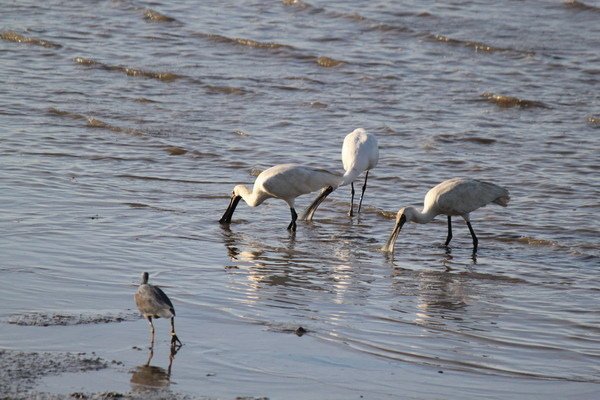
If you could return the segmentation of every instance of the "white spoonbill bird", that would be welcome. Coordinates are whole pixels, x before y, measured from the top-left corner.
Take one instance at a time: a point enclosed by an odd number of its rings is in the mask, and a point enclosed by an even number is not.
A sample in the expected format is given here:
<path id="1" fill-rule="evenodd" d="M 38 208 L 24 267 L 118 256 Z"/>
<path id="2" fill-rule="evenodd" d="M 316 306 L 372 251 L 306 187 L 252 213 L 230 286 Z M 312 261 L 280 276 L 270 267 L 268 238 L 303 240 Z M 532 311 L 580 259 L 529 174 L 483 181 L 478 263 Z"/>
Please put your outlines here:
<path id="1" fill-rule="evenodd" d="M 369 171 L 377 165 L 379 157 L 378 142 L 374 135 L 366 132 L 364 128 L 357 128 L 346 136 L 344 140 L 341 153 L 343 166 L 345 171 L 342 182 L 340 186 L 351 184 L 351 206 L 348 215 L 353 217 L 353 204 L 355 192 L 353 181 L 366 170 L 366 173 L 357 212 L 360 212 L 361 207 L 365 190 L 366 190 Z M 303 215 L 303 219 L 311 220 L 317 208 L 329 193 L 322 192 L 307 209 Z"/>
<path id="2" fill-rule="evenodd" d="M 452 237 L 451 216 L 461 216 L 466 222 L 473 240 L 473 252 L 477 252 L 478 240 L 470 222 L 470 212 L 485 206 L 491 202 L 506 207 L 510 199 L 508 190 L 492 183 L 472 179 L 454 178 L 440 183 L 428 191 L 425 197 L 423 210 L 419 211 L 413 207 L 401 208 L 397 213 L 395 226 L 386 244 L 382 250 L 388 252 L 393 252 L 396 240 L 403 225 L 407 222 L 414 222 L 422 224 L 429 223 L 439 214 L 447 215 L 448 223 L 448 235 L 445 243 L 447 247 Z"/>
<path id="3" fill-rule="evenodd" d="M 269 168 L 258 175 L 251 190 L 244 185 L 238 185 L 234 187 L 229 205 L 219 222 L 224 223 L 230 223 L 233 213 L 241 198 L 251 207 L 256 207 L 269 198 L 276 198 L 284 200 L 290 207 L 292 219 L 287 229 L 295 232 L 296 226 L 297 214 L 295 210 L 295 200 L 298 196 L 322 189 L 329 194 L 340 185 L 342 179 L 341 175 L 322 169 L 294 164 L 281 164 Z"/>
<path id="4" fill-rule="evenodd" d="M 175 310 L 173 304 L 167 296 L 159 287 L 148 284 L 148 278 L 149 276 L 147 272 L 143 272 L 142 277 L 142 281 L 137 290 L 134 296 L 136 304 L 140 312 L 148 321 L 151 327 L 152 343 L 154 343 L 154 337 L 155 331 L 152 318 L 171 318 L 171 345 L 174 346 L 178 343 L 180 347 L 182 344 L 175 332 L 174 324 Z"/>

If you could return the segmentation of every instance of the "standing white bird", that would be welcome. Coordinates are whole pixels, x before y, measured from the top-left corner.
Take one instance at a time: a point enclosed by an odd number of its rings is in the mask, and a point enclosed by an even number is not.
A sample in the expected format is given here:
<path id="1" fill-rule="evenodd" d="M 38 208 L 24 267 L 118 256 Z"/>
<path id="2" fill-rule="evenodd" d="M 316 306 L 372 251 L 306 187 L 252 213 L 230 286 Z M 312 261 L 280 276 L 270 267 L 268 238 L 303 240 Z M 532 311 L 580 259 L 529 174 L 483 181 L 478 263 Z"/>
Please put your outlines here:
<path id="1" fill-rule="evenodd" d="M 142 277 L 142 281 L 137 290 L 134 296 L 136 304 L 140 312 L 149 322 L 151 328 L 152 344 L 154 343 L 154 339 L 155 329 L 151 318 L 171 318 L 171 345 L 174 346 L 177 342 L 181 346 L 182 344 L 175 332 L 174 324 L 175 310 L 173 304 L 167 296 L 159 287 L 148 284 L 148 278 L 149 276 L 147 272 L 143 272 Z"/>
<path id="2" fill-rule="evenodd" d="M 329 193 L 340 185 L 342 176 L 323 169 L 293 164 L 280 164 L 272 167 L 260 173 L 256 179 L 252 191 L 244 185 L 238 185 L 234 187 L 229 205 L 219 222 L 224 223 L 230 223 L 233 213 L 241 198 L 251 207 L 256 207 L 269 198 L 276 198 L 284 200 L 290 207 L 292 219 L 287 229 L 295 232 L 298 215 L 295 210 L 295 200 L 298 196 L 316 191 L 320 189 Z"/>
<path id="3" fill-rule="evenodd" d="M 424 224 L 431 221 L 439 214 L 447 215 L 448 221 L 448 235 L 445 243 L 447 247 L 452 237 L 451 216 L 462 216 L 466 222 L 473 240 L 473 253 L 477 252 L 478 240 L 471 225 L 469 213 L 490 203 L 494 203 L 506 207 L 510 199 L 508 190 L 495 184 L 474 179 L 454 178 L 440 183 L 427 192 L 424 201 L 424 206 L 421 212 L 413 207 L 401 208 L 397 213 L 395 226 L 386 244 L 381 250 L 393 253 L 396 240 L 404 223 L 413 222 Z"/>
<path id="4" fill-rule="evenodd" d="M 353 181 L 366 170 L 366 173 L 357 212 L 360 212 L 361 207 L 368 180 L 369 171 L 377 165 L 379 157 L 378 142 L 374 135 L 366 132 L 364 128 L 357 128 L 346 136 L 344 140 L 341 153 L 343 166 L 345 172 L 340 186 L 351 184 L 351 206 L 348 215 L 353 217 L 353 204 L 355 192 Z M 306 220 L 311 220 L 316 210 L 322 201 L 326 198 L 329 193 L 322 192 L 307 209 L 302 218 Z"/>

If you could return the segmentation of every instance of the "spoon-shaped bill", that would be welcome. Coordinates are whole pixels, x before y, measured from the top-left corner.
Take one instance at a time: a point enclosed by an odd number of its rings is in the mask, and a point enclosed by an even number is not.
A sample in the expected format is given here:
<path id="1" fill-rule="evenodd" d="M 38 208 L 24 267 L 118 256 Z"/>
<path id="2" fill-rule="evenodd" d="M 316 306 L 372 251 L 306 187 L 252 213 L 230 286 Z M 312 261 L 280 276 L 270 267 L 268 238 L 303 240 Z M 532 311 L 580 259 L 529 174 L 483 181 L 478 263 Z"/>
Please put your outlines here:
<path id="1" fill-rule="evenodd" d="M 334 189 L 330 185 L 329 187 L 324 188 L 320 194 L 306 210 L 301 218 L 302 220 L 311 221 L 317 208 L 322 202 Z"/>
<path id="2" fill-rule="evenodd" d="M 222 217 L 219 221 L 221 224 L 226 223 L 230 223 L 234 212 L 238 204 L 242 197 L 241 196 L 237 196 L 233 194 L 230 201 L 229 205 Z"/>
<path id="3" fill-rule="evenodd" d="M 395 243 L 403 226 L 406 221 L 406 219 L 405 214 L 401 215 L 400 219 L 396 221 L 394 228 L 391 233 L 389 238 L 384 247 L 382 247 L 382 251 L 387 252 L 393 252 L 394 250 Z"/>

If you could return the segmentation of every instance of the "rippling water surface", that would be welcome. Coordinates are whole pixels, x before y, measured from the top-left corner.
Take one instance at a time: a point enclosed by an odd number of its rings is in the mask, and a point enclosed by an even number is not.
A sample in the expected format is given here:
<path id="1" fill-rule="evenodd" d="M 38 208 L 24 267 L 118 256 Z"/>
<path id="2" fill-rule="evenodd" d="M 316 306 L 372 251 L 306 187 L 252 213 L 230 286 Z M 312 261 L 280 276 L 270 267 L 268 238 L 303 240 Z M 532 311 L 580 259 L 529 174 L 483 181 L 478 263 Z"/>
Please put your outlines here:
<path id="1" fill-rule="evenodd" d="M 571 382 L 570 390 L 592 398 L 600 379 L 600 293 L 599 268 L 600 124 L 600 4 L 571 1 L 487 2 L 473 1 L 332 1 L 152 2 L 114 1 L 21 1 L 3 5 L 0 15 L 0 233 L 1 323 L 7 330 L 14 315 L 32 312 L 78 314 L 132 312 L 132 293 L 143 270 L 172 297 L 178 312 L 180 336 L 187 344 L 178 368 L 190 371 L 172 377 L 181 389 L 200 395 L 222 394 L 217 384 L 207 392 L 195 386 L 199 354 L 215 361 L 230 348 L 204 329 L 207 320 L 221 322 L 242 333 L 258 325 L 257 335 L 284 334 L 302 325 L 319 346 L 362 363 L 354 366 L 356 376 L 380 363 L 390 369 L 411 367 L 464 373 L 467 379 L 501 379 L 543 386 L 550 381 Z M 350 188 L 342 187 L 323 202 L 312 223 L 300 222 L 295 236 L 286 231 L 290 211 L 282 201 L 272 200 L 254 210 L 241 203 L 229 228 L 218 224 L 234 184 L 251 183 L 258 172 L 274 164 L 294 162 L 341 171 L 340 150 L 345 134 L 361 126 L 379 138 L 380 162 L 371 173 L 361 215 L 348 218 Z M 403 205 L 419 205 L 429 187 L 455 175 L 491 180 L 511 190 L 510 207 L 488 206 L 471 214 L 481 245 L 474 259 L 467 227 L 457 219 L 451 249 L 441 248 L 446 232 L 444 217 L 434 224 L 405 226 L 392 259 L 379 251 L 392 229 L 394 213 Z M 143 321 L 124 322 L 111 327 L 121 350 L 147 339 Z M 373 379 L 361 387 L 379 398 L 399 393 L 401 382 Z M 17 330 L 0 340 L 1 347 L 28 350 L 37 346 Z M 277 375 L 253 368 L 267 394 L 276 390 Z M 450 387 L 428 388 L 426 377 L 413 396 L 443 395 Z M 338 366 L 311 353 L 310 345 L 305 356 L 330 374 Z M 306 371 L 286 371 L 284 353 L 279 366 L 288 379 L 306 378 Z M 297 200 L 299 211 L 314 197 L 305 195 Z M 62 326 L 56 335 L 82 336 Z M 137 335 L 118 340 L 135 326 Z M 94 349 L 93 338 L 79 339 Z M 53 350 L 73 350 L 55 343 Z M 249 351 L 229 357 L 252 357 Z M 352 390 L 352 381 L 339 384 Z"/>

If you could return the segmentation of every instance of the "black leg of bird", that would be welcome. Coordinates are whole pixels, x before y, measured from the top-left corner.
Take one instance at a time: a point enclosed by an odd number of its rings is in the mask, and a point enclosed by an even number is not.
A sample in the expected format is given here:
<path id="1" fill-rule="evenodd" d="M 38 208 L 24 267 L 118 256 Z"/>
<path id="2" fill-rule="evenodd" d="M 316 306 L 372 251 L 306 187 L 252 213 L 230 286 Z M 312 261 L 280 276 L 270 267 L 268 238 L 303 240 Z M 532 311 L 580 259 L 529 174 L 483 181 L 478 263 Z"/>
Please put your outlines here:
<path id="1" fill-rule="evenodd" d="M 288 226 L 288 230 L 296 231 L 296 221 L 298 217 L 298 216 L 294 208 L 290 208 L 292 219 L 292 220 Z"/>
<path id="2" fill-rule="evenodd" d="M 348 214 L 349 217 L 353 216 L 353 204 L 355 193 L 354 185 L 352 181 L 351 186 L 351 205 Z"/>
<path id="3" fill-rule="evenodd" d="M 447 216 L 448 224 L 448 232 L 446 242 L 445 241 L 445 246 L 448 246 L 452 238 L 452 231 L 451 216 L 449 215 Z"/>
<path id="4" fill-rule="evenodd" d="M 182 346 L 182 344 L 175 332 L 174 323 L 174 317 L 172 317 L 171 320 L 171 337 L 172 335 L 171 341 L 171 345 L 174 346 L 175 346 L 177 342 L 179 346 Z"/>
<path id="5" fill-rule="evenodd" d="M 367 183 L 369 171 L 367 171 L 366 174 L 364 183 L 362 187 L 362 190 L 360 199 L 357 213 L 360 213 L 362 203 L 364 194 L 367 186 Z"/>
<path id="6" fill-rule="evenodd" d="M 477 250 L 478 244 L 478 239 L 469 221 L 467 221 L 467 225 L 473 239 L 473 252 L 474 254 Z"/>

